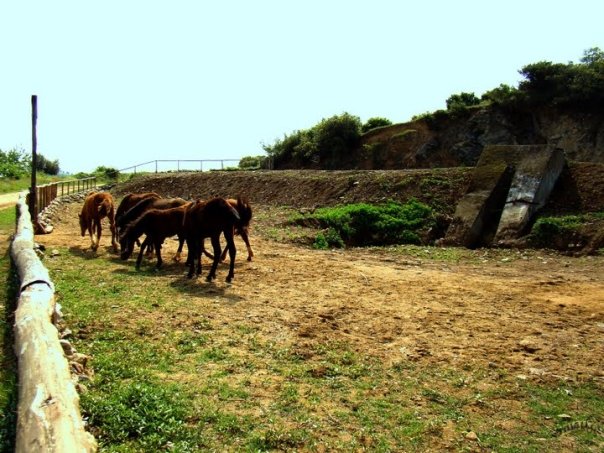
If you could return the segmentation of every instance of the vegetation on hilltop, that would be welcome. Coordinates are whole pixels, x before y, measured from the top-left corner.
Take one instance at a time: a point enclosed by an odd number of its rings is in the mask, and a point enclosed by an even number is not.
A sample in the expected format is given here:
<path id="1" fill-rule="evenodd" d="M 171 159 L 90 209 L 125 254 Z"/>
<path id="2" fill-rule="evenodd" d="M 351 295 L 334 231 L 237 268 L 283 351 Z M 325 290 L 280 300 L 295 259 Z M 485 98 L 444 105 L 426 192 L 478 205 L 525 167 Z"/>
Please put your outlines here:
<path id="1" fill-rule="evenodd" d="M 31 172 L 32 163 L 31 156 L 22 149 L 14 148 L 7 151 L 0 150 L 0 177 L 6 178 L 17 179 L 28 176 Z M 57 175 L 60 169 L 58 160 L 51 161 L 41 154 L 37 154 L 36 169 L 40 172 L 50 175 Z"/>
<path id="2" fill-rule="evenodd" d="M 451 117 L 457 117 L 477 108 L 499 107 L 511 112 L 524 111 L 547 106 L 570 108 L 598 111 L 604 104 L 604 51 L 597 47 L 586 49 L 579 63 L 553 63 L 546 60 L 526 65 L 518 71 L 524 79 L 515 87 L 504 84 L 486 92 L 480 98 L 470 91 L 451 95 L 446 101 L 446 110 L 439 110 L 414 116 L 413 120 L 425 120 L 430 124 Z M 262 146 L 267 154 L 267 159 L 246 157 L 241 160 L 240 167 L 244 169 L 254 158 L 254 164 L 264 169 L 271 160 L 274 168 L 318 168 L 329 169 L 342 168 L 341 163 L 350 159 L 350 154 L 359 149 L 360 139 L 362 135 L 377 128 L 393 124 L 387 118 L 371 118 L 364 125 L 358 117 L 346 112 L 320 121 L 317 125 L 305 130 L 297 130 L 272 143 Z"/>

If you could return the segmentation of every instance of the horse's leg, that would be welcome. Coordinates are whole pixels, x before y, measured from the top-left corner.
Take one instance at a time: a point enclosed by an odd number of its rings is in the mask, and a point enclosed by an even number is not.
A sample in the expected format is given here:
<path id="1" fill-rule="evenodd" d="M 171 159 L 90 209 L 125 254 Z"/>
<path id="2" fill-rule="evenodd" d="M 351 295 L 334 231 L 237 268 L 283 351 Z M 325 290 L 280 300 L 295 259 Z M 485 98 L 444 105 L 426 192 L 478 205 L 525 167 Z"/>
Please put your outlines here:
<path id="1" fill-rule="evenodd" d="M 190 267 L 187 275 L 188 278 L 192 278 L 193 276 L 195 264 L 196 246 L 196 242 L 194 238 L 189 237 L 186 239 L 188 248 L 187 259 L 186 264 Z"/>
<path id="2" fill-rule="evenodd" d="M 145 248 L 147 248 L 150 243 L 149 236 L 148 238 L 147 236 L 141 245 L 137 259 L 135 267 L 137 270 L 141 268 L 140 267 L 142 261 Z"/>
<path id="3" fill-rule="evenodd" d="M 117 252 L 119 248 L 117 241 L 117 235 L 115 221 L 115 217 L 114 213 L 112 209 L 108 217 L 109 219 L 111 233 L 112 235 L 111 240 L 114 251 Z"/>
<path id="4" fill-rule="evenodd" d="M 156 269 L 159 270 L 163 262 L 162 259 L 161 254 L 161 250 L 162 242 L 164 241 L 157 240 L 155 242 L 154 240 L 154 244 L 157 260 Z"/>
<path id="5" fill-rule="evenodd" d="M 101 219 L 99 218 L 97 219 L 95 219 L 95 225 L 96 229 L 97 239 L 95 250 L 98 249 L 98 248 L 100 244 L 100 240 L 102 233 L 101 223 Z"/>
<path id="6" fill-rule="evenodd" d="M 229 272 L 226 280 L 229 284 L 234 277 L 234 269 L 236 253 L 236 249 L 234 241 L 234 238 L 232 230 L 228 230 L 224 232 L 225 238 L 227 242 L 227 246 L 229 253 L 230 264 L 229 267 Z"/>
<path id="7" fill-rule="evenodd" d="M 202 237 L 197 239 L 199 240 L 196 243 L 195 255 L 197 262 L 196 274 L 198 277 L 201 273 L 202 267 L 202 261 L 201 256 L 204 249 L 204 238 Z"/>
<path id="8" fill-rule="evenodd" d="M 180 262 L 181 258 L 181 255 L 184 243 L 184 236 L 180 235 L 178 235 L 179 245 L 176 254 L 173 258 L 173 261 Z"/>
<path id="9" fill-rule="evenodd" d="M 214 255 L 214 259 L 212 264 L 211 269 L 206 279 L 209 282 L 216 278 L 216 271 L 220 258 L 220 253 L 221 251 L 219 238 L 221 234 L 216 234 L 211 236 L 211 241 L 213 249 Z"/>
<path id="10" fill-rule="evenodd" d="M 248 230 L 242 229 L 240 232 L 241 237 L 245 244 L 247 249 L 248 255 L 247 261 L 252 261 L 254 254 L 249 241 L 249 237 L 247 231 Z"/>

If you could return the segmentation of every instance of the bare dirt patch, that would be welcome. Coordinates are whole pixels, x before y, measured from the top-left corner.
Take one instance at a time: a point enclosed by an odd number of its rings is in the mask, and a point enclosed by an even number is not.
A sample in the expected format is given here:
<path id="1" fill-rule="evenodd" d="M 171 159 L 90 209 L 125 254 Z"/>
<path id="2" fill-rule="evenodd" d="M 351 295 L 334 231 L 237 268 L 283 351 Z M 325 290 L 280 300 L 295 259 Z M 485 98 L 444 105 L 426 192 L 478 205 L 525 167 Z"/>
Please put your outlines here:
<path id="1" fill-rule="evenodd" d="M 435 364 L 459 367 L 469 363 L 487 368 L 499 368 L 530 378 L 604 381 L 604 343 L 604 258 L 600 256 L 573 258 L 546 251 L 480 250 L 473 251 L 433 248 L 384 248 L 319 251 L 274 239 L 274 231 L 283 226 L 274 223 L 274 207 L 256 206 L 256 219 L 251 237 L 255 260 L 246 263 L 243 242 L 236 238 L 239 249 L 234 283 L 231 287 L 224 283 L 226 267 L 219 268 L 218 282 L 210 287 L 200 280 L 194 284 L 199 292 L 216 291 L 227 303 L 211 305 L 214 320 L 222 323 L 253 322 L 261 335 L 302 350 L 313 350 L 308 345 L 345 340 L 357 350 L 377 356 L 384 362 L 391 363 L 408 360 L 427 366 Z M 35 237 L 50 250 L 54 247 L 89 248 L 89 239 L 80 237 L 77 221 L 78 204 L 72 203 L 55 216 L 53 234 Z M 109 248 L 110 236 L 103 234 L 97 259 L 114 258 Z M 175 252 L 177 241 L 168 239 L 163 250 L 167 259 Z M 168 262 L 166 267 L 179 279 L 186 270 Z"/>

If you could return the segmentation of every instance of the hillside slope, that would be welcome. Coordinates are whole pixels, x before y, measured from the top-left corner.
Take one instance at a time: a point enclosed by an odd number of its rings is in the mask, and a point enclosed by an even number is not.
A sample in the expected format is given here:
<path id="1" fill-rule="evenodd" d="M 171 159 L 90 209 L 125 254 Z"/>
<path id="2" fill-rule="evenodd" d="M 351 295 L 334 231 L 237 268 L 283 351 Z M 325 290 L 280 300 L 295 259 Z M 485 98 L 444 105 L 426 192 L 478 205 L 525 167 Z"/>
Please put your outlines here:
<path id="1" fill-rule="evenodd" d="M 228 197 L 247 196 L 253 204 L 276 206 L 288 206 L 298 208 L 324 206 L 358 202 L 376 203 L 388 200 L 404 202 L 413 197 L 430 205 L 443 214 L 452 214 L 458 201 L 464 194 L 472 175 L 472 168 L 449 168 L 414 170 L 332 171 L 315 171 L 311 170 L 166 173 L 138 176 L 113 188 L 112 192 L 119 197 L 131 192 L 155 191 L 164 196 L 178 196 L 186 199 L 205 198 L 216 196 Z M 574 213 L 604 211 L 604 164 L 571 162 L 564 171 L 546 209 L 549 213 Z"/>
<path id="2" fill-rule="evenodd" d="M 438 111 L 411 122 L 373 129 L 361 136 L 359 144 L 353 151 L 344 156 L 340 155 L 315 156 L 312 160 L 304 162 L 289 160 L 283 155 L 274 163 L 277 169 L 297 168 L 328 169 L 390 169 L 439 168 L 475 165 L 485 145 L 522 145 L 549 144 L 563 149 L 569 161 L 604 163 L 604 113 L 566 108 L 545 107 L 530 109 L 504 109 L 500 107 L 489 106 L 468 108 L 454 114 L 443 111 Z"/>

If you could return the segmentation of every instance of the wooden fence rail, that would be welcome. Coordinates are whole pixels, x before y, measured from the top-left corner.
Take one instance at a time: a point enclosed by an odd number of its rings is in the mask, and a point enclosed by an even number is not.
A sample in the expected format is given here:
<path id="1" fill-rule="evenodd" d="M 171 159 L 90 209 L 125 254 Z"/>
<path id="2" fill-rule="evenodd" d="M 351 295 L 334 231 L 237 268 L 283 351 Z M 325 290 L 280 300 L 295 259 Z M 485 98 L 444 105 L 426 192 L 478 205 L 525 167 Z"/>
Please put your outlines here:
<path id="1" fill-rule="evenodd" d="M 42 212 L 57 197 L 71 194 L 86 190 L 90 190 L 96 187 L 97 181 L 97 177 L 90 177 L 86 178 L 54 182 L 36 187 L 36 209 L 37 213 Z"/>
<path id="2" fill-rule="evenodd" d="M 11 255 L 20 277 L 20 293 L 14 321 L 15 351 L 18 363 L 19 389 L 17 413 L 16 453 L 42 452 L 57 453 L 85 453 L 97 451 L 97 444 L 92 435 L 86 432 L 79 408 L 79 397 L 71 377 L 68 363 L 59 340 L 59 333 L 52 321 L 56 308 L 53 284 L 46 269 L 34 251 L 34 229 L 23 193 L 17 204 L 17 228 L 11 247 Z"/>

